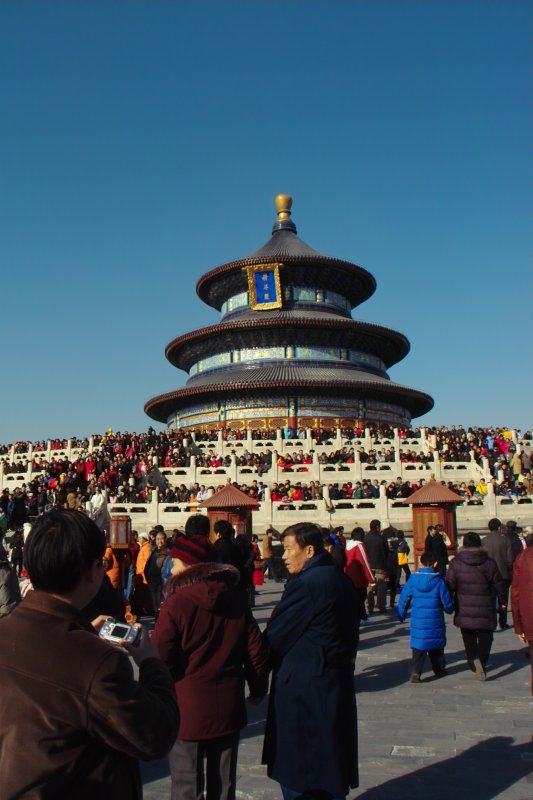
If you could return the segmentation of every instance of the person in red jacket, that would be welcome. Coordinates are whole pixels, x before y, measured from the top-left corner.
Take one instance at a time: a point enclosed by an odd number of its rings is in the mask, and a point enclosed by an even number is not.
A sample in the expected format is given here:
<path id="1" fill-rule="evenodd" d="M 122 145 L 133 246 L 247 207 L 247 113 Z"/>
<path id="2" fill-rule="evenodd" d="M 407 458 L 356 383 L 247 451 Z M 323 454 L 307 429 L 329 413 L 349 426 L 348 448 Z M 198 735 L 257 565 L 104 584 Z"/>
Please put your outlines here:
<path id="1" fill-rule="evenodd" d="M 533 546 L 528 546 L 516 559 L 514 563 L 511 591 L 512 612 L 514 628 L 522 644 L 528 644 L 531 662 L 532 678 L 532 695 L 533 693 Z"/>
<path id="2" fill-rule="evenodd" d="M 366 610 L 365 603 L 368 585 L 375 583 L 375 579 L 370 565 L 366 549 L 363 543 L 364 537 L 364 532 L 362 528 L 357 527 L 352 530 L 350 541 L 347 544 L 346 552 L 347 562 L 343 572 L 351 579 L 356 591 L 359 606 L 361 623 L 368 621 L 368 616 Z"/>
<path id="3" fill-rule="evenodd" d="M 208 540 L 200 535 L 177 538 L 169 554 L 173 563 L 171 577 L 165 586 L 165 596 L 152 638 L 158 648 L 161 658 L 169 667 L 174 678 L 180 716 L 177 740 L 169 756 L 171 776 L 171 800 L 196 800 L 205 793 L 209 800 L 235 800 L 237 754 L 240 730 L 246 725 L 245 681 L 250 689 L 250 701 L 259 700 L 267 691 L 268 646 L 262 639 L 243 592 L 238 587 L 240 575 L 232 565 L 212 563 L 213 551 Z M 204 776 L 204 758 L 207 762 Z"/>

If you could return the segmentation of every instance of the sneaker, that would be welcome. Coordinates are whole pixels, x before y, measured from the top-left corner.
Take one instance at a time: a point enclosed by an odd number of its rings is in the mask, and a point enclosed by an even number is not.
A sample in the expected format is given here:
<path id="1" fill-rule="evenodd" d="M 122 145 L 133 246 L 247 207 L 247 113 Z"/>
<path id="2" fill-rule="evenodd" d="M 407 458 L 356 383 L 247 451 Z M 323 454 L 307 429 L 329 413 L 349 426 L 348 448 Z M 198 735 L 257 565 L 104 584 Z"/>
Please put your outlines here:
<path id="1" fill-rule="evenodd" d="M 421 679 L 419 674 L 415 673 L 411 675 L 410 681 L 411 683 L 415 683 L 417 684 L 421 682 Z"/>
<path id="2" fill-rule="evenodd" d="M 474 662 L 476 677 L 481 681 L 486 681 L 486 673 L 484 668 L 480 659 L 475 659 Z"/>

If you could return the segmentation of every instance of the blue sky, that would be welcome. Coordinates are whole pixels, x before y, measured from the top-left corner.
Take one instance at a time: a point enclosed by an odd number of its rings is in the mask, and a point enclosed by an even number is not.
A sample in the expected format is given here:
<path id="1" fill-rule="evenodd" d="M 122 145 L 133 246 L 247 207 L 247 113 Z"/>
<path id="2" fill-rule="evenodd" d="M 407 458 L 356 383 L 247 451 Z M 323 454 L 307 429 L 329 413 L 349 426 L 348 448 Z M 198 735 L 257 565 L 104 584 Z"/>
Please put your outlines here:
<path id="1" fill-rule="evenodd" d="M 151 2 L 5 0 L 0 6 L 0 258 L 3 359 L 0 399 L 0 441 L 89 434 L 108 428 L 143 431 L 150 424 L 142 409 L 149 397 L 182 386 L 187 378 L 164 359 L 164 347 L 173 337 L 219 318 L 195 296 L 196 281 L 206 270 L 254 250 L 269 238 L 277 192 L 294 195 L 293 215 L 300 236 L 319 251 L 360 263 L 376 277 L 378 290 L 353 316 L 401 330 L 411 340 L 411 354 L 391 371 L 391 379 L 432 393 L 436 406 L 420 423 L 531 426 L 533 135 L 532 114 L 533 4 L 524 0 L 281 1 Z"/>

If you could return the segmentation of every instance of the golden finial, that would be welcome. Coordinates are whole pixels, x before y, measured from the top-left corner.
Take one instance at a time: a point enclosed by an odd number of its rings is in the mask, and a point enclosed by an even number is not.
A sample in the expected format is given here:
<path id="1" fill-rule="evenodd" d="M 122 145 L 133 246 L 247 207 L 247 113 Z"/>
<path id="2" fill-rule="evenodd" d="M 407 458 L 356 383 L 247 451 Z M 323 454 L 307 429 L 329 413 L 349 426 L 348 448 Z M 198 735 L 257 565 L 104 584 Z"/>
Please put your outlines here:
<path id="1" fill-rule="evenodd" d="M 291 216 L 292 198 L 290 195 L 284 194 L 280 194 L 276 196 L 276 197 L 274 202 L 278 213 L 277 215 L 278 221 L 288 220 Z"/>

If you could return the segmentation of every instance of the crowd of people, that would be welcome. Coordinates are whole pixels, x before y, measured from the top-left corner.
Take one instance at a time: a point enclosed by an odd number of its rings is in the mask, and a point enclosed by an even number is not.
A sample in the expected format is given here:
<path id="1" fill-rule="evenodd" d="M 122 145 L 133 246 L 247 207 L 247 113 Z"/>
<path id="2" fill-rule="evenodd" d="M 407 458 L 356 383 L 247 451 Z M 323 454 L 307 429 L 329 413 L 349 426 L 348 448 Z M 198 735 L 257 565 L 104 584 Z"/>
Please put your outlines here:
<path id="1" fill-rule="evenodd" d="M 67 496 L 75 494 L 80 502 L 92 502 L 99 488 L 111 503 L 150 503 L 157 488 L 159 501 L 169 504 L 200 502 L 216 490 L 209 483 L 209 473 L 226 470 L 234 458 L 236 466 L 248 468 L 257 478 L 240 484 L 241 490 L 262 501 L 269 486 L 272 501 L 291 510 L 291 502 L 373 500 L 384 495 L 390 500 L 404 500 L 424 484 L 425 479 L 403 480 L 366 479 L 361 481 L 297 481 L 288 479 L 281 484 L 265 482 L 264 477 L 272 467 L 273 451 L 268 447 L 261 453 L 240 450 L 223 456 L 217 452 L 218 431 L 198 432 L 173 431 L 159 432 L 150 427 L 145 434 L 108 432 L 93 437 L 94 450 L 89 452 L 89 441 L 77 439 L 73 443 L 83 451 L 70 461 L 65 452 L 68 442 L 57 439 L 52 441 L 49 459 L 44 441 L 32 444 L 32 472 L 30 480 L 14 490 L 4 489 L 0 496 L 0 527 L 19 527 L 24 522 L 66 502 Z M 426 450 L 401 448 L 398 459 L 405 464 L 426 464 L 428 471 L 435 458 L 452 463 L 471 459 L 471 453 L 479 464 L 488 463 L 491 478 L 448 482 L 448 488 L 461 495 L 467 504 L 482 504 L 489 488 L 506 503 L 528 501 L 533 494 L 533 469 L 528 449 L 518 450 L 508 430 L 454 427 L 426 429 Z M 360 442 L 365 430 L 345 428 L 340 431 L 345 446 L 317 456 L 323 472 L 347 468 L 357 459 L 369 470 L 379 470 L 396 461 L 398 455 L 393 445 L 394 431 L 384 428 L 370 430 L 374 446 L 368 449 Z M 278 455 L 278 468 L 285 473 L 306 473 L 313 462 L 313 453 L 296 447 L 292 453 Z M 206 483 L 171 485 L 164 470 L 188 468 L 194 461 L 200 470 L 205 469 Z M 7 458 L 12 447 L 16 453 L 27 453 L 29 442 L 0 446 L 0 456 L 5 476 L 27 469 L 26 463 Z M 337 431 L 333 429 L 311 430 L 314 444 L 335 443 Z M 270 443 L 275 439 L 276 429 L 252 431 L 252 438 Z M 399 430 L 399 439 L 411 441 L 420 440 L 421 431 Z M 246 437 L 242 431 L 224 430 L 224 441 L 241 441 Z M 283 434 L 304 437 L 306 430 L 283 430 Z M 528 432 L 521 438 L 529 442 L 532 435 Z"/>

